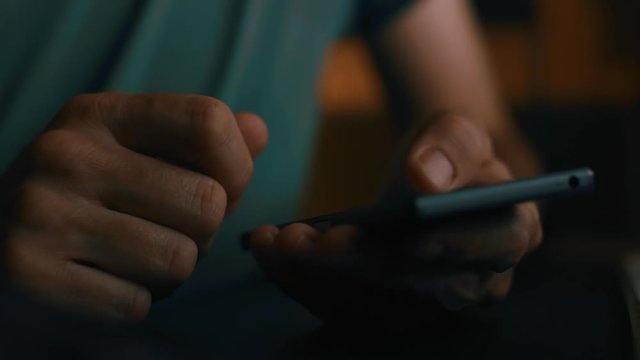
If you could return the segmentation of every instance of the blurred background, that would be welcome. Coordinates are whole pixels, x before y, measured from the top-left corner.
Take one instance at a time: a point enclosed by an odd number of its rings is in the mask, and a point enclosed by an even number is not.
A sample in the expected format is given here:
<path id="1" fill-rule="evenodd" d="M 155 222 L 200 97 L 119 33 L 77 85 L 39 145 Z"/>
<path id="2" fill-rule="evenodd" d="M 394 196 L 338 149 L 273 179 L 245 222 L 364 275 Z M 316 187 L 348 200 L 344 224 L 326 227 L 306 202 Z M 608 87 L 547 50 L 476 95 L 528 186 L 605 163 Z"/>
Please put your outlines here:
<path id="1" fill-rule="evenodd" d="M 634 239 L 640 234 L 640 209 L 634 203 L 640 196 L 640 117 L 638 109 L 640 90 L 640 43 L 637 39 L 640 27 L 637 17 L 640 12 L 640 2 L 633 0 L 533 0 L 527 1 L 475 0 L 474 4 L 479 17 L 489 53 L 504 96 L 512 110 L 513 117 L 525 131 L 548 172 L 582 166 L 591 166 L 597 174 L 597 192 L 592 195 L 553 202 L 546 209 L 546 237 L 555 239 L 545 247 L 553 247 L 552 254 L 584 258 L 614 257 L 636 247 Z M 353 36 L 334 45 L 329 53 L 318 91 L 324 115 L 313 170 L 302 214 L 311 215 L 372 202 L 383 181 L 397 137 L 393 130 L 392 118 L 384 90 L 365 42 Z M 381 159 L 370 162 L 362 159 Z"/>

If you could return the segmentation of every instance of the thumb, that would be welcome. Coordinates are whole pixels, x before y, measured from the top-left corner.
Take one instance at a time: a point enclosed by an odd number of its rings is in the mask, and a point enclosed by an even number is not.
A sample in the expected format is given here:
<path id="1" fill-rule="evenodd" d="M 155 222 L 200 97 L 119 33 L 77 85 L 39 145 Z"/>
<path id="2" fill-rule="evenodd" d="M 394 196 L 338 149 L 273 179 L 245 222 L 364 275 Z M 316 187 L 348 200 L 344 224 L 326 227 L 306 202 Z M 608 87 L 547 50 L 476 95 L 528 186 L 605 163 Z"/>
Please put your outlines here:
<path id="1" fill-rule="evenodd" d="M 235 115 L 238 126 L 240 130 L 251 155 L 254 159 L 263 151 L 266 146 L 268 139 L 268 130 L 264 121 L 256 114 L 248 112 L 237 112 Z"/>
<path id="2" fill-rule="evenodd" d="M 438 193 L 469 185 L 477 175 L 484 163 L 492 159 L 493 155 L 491 140 L 487 133 L 481 128 L 467 119 L 457 116 L 445 116 L 428 128 L 419 136 L 409 152 L 406 163 L 407 176 L 416 189 L 424 193 Z"/>

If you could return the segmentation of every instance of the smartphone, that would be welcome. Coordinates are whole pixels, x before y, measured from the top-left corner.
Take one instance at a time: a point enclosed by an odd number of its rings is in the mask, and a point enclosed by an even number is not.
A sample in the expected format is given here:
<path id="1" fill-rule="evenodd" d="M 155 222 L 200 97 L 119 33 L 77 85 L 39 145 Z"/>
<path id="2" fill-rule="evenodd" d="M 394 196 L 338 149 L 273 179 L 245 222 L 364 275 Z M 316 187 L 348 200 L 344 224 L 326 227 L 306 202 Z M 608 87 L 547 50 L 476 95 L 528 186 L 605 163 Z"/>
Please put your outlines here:
<path id="1" fill-rule="evenodd" d="M 594 186 L 594 172 L 589 168 L 579 168 L 571 170 L 553 173 L 531 178 L 517 180 L 484 186 L 472 187 L 435 195 L 419 195 L 414 197 L 393 202 L 388 201 L 354 209 L 276 225 L 281 228 L 293 223 L 305 223 L 314 227 L 320 231 L 324 231 L 335 225 L 344 224 L 365 225 L 369 224 L 390 223 L 397 221 L 416 220 L 430 220 L 508 206 L 523 202 L 545 200 L 577 194 L 593 190 Z M 240 237 L 243 248 L 248 248 L 249 239 L 251 232 L 247 232 Z"/>

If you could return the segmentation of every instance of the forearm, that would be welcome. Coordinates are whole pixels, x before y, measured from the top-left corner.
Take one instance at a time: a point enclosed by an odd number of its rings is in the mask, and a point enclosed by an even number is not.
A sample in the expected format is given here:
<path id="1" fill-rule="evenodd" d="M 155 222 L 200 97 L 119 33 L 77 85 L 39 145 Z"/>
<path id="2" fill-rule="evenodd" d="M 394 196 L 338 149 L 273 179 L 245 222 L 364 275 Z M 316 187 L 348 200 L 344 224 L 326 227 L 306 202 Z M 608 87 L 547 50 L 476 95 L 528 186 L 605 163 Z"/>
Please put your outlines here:
<path id="1" fill-rule="evenodd" d="M 496 154 L 508 164 L 516 177 L 528 176 L 537 173 L 539 167 L 536 157 L 527 145 L 522 134 L 511 120 L 497 88 L 473 15 L 466 0 L 418 0 L 395 19 L 373 41 L 388 68 L 407 91 L 406 95 L 419 119 L 428 119 L 434 114 L 444 112 L 459 113 L 482 126 L 492 137 Z"/>

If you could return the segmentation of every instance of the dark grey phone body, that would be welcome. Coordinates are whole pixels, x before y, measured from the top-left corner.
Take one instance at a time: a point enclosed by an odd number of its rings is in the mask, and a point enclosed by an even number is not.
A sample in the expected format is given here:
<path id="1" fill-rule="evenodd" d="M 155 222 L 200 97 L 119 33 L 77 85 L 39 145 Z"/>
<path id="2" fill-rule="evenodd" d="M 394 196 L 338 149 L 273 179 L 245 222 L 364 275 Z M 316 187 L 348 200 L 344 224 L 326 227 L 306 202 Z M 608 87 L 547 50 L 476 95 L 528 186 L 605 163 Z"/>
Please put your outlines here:
<path id="1" fill-rule="evenodd" d="M 322 231 L 332 226 L 342 224 L 367 224 L 384 223 L 409 219 L 420 220 L 426 220 L 458 215 L 476 211 L 503 207 L 523 202 L 544 200 L 576 194 L 592 190 L 594 186 L 594 175 L 592 170 L 588 168 L 580 168 L 571 170 L 553 173 L 536 177 L 489 185 L 462 189 L 450 192 L 434 195 L 417 196 L 394 204 L 388 203 L 381 203 L 355 209 L 277 225 L 281 228 L 292 223 L 305 223 L 315 227 Z M 247 246 L 250 232 L 242 235 L 243 246 Z"/>
<path id="2" fill-rule="evenodd" d="M 424 219 L 510 205 L 522 202 L 548 199 L 591 190 L 594 185 L 594 178 L 593 171 L 588 168 L 582 168 L 554 173 L 536 177 L 491 185 L 464 189 L 437 195 L 416 197 L 415 202 L 416 217 Z"/>

